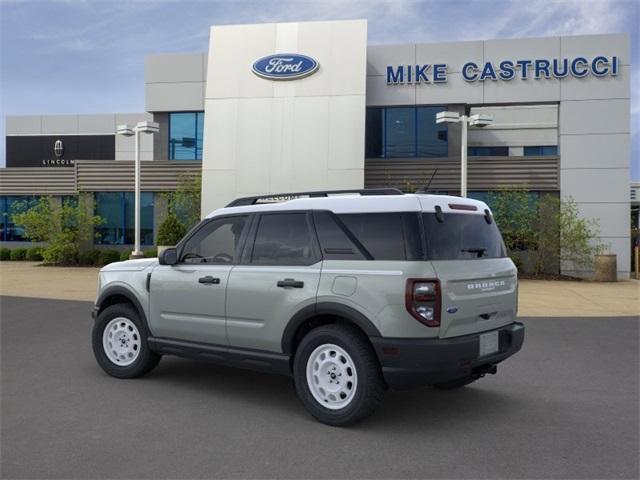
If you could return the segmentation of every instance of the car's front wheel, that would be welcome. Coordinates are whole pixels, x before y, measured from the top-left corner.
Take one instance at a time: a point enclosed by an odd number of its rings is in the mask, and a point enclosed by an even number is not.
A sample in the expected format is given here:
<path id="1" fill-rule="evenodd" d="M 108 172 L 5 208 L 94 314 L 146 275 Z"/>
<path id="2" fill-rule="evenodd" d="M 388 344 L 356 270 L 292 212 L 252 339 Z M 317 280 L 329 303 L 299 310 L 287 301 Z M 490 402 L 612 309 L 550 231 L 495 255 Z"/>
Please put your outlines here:
<path id="1" fill-rule="evenodd" d="M 105 372 L 115 377 L 122 378 L 132 378 L 142 376 L 154 368 L 160 360 L 160 356 L 149 349 L 147 342 L 147 329 L 134 308 L 127 304 L 115 304 L 104 309 L 98 316 L 94 324 L 92 335 L 92 344 L 95 357 L 98 363 Z"/>
<path id="2" fill-rule="evenodd" d="M 381 402 L 386 388 L 375 354 L 364 336 L 354 329 L 343 325 L 332 324 L 319 327 L 309 332 L 302 340 L 297 349 L 294 361 L 294 377 L 298 395 L 309 412 L 320 421 L 329 425 L 342 426 L 351 425 L 371 415 Z"/>

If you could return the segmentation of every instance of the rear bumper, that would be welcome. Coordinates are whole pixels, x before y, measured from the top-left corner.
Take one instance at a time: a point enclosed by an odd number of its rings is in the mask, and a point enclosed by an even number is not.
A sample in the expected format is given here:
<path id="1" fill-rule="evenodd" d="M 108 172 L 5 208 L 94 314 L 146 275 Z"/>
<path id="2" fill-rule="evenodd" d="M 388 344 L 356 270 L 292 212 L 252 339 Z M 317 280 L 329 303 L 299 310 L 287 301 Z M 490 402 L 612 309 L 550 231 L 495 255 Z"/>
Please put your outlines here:
<path id="1" fill-rule="evenodd" d="M 518 321 L 498 329 L 499 333 L 499 350 L 495 354 L 479 357 L 479 336 L 485 332 L 451 338 L 421 338 L 415 339 L 374 337 L 370 338 L 382 367 L 384 378 L 390 388 L 400 390 L 458 379 L 469 375 L 485 366 L 497 364 L 520 350 L 524 340 L 524 325 Z"/>

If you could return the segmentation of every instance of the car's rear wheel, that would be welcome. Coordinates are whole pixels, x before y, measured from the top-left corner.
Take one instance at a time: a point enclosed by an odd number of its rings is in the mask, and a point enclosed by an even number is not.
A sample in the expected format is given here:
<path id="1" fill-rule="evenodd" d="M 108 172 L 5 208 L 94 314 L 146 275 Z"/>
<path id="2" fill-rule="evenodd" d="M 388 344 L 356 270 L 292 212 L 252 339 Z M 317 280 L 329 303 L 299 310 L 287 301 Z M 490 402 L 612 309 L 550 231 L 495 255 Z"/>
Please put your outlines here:
<path id="1" fill-rule="evenodd" d="M 132 378 L 144 375 L 156 366 L 160 360 L 160 356 L 149 349 L 147 342 L 148 333 L 146 327 L 133 307 L 127 304 L 115 304 L 104 309 L 98 316 L 93 327 L 92 338 L 93 349 L 96 360 L 103 370 L 110 375 L 120 378 Z"/>
<path id="2" fill-rule="evenodd" d="M 375 354 L 364 336 L 354 329 L 346 326 L 332 324 L 318 327 L 307 334 L 302 340 L 296 352 L 294 363 L 294 377 L 298 395 L 309 412 L 320 421 L 329 425 L 342 426 L 353 424 L 371 415 L 381 402 L 385 391 L 385 386 Z"/>

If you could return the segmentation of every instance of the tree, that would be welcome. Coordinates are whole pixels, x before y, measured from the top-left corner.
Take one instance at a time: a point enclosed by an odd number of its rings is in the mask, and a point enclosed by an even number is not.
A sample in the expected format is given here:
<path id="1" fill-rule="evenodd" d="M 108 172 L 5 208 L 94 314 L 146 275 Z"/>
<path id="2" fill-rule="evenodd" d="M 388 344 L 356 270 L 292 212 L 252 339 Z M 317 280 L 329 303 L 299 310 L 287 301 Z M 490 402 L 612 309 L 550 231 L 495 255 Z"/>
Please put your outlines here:
<path id="1" fill-rule="evenodd" d="M 585 269 L 592 269 L 594 264 L 595 256 L 605 250 L 606 246 L 598 240 L 599 230 L 599 222 L 595 219 L 588 219 L 580 218 L 578 207 L 573 198 L 569 197 L 560 202 L 560 206 L 558 214 L 558 219 L 560 234 L 560 261 L 565 264 L 569 264 L 570 268 Z"/>
<path id="2" fill-rule="evenodd" d="M 170 213 L 159 226 L 158 231 L 157 244 L 160 246 L 174 246 L 183 238 L 187 231 L 184 225 L 180 222 L 175 214 Z"/>
<path id="3" fill-rule="evenodd" d="M 509 188 L 503 188 L 493 192 L 489 192 L 487 201 L 491 207 L 494 218 L 501 232 L 506 245 L 510 253 L 519 250 L 527 250 L 535 247 L 535 237 L 534 233 L 535 229 L 536 212 L 532 205 L 531 199 L 528 191 L 521 187 L 511 187 Z"/>
<path id="4" fill-rule="evenodd" d="M 81 243 L 91 238 L 93 227 L 100 225 L 102 221 L 101 217 L 89 213 L 84 199 L 80 198 L 77 202 L 73 200 L 64 200 L 60 206 L 53 206 L 51 197 L 41 197 L 37 203 L 29 208 L 19 203 L 15 205 L 12 220 L 15 224 L 20 225 L 24 228 L 26 237 L 31 241 L 46 242 L 41 251 L 44 262 L 55 264 L 72 264 L 77 263 Z"/>
<path id="5" fill-rule="evenodd" d="M 175 215 L 180 222 L 184 224 L 187 231 L 200 222 L 201 216 L 201 192 L 202 186 L 200 174 L 196 175 L 189 175 L 183 174 L 178 179 L 176 191 L 166 194 L 168 199 L 169 213 Z"/>
<path id="6" fill-rule="evenodd" d="M 516 260 L 522 260 L 518 255 L 517 250 L 527 250 L 531 261 L 531 273 L 538 275 L 552 271 L 557 272 L 562 263 L 569 269 L 589 270 L 593 267 L 595 255 L 603 251 L 604 247 L 598 240 L 599 230 L 597 220 L 580 218 L 578 207 L 572 198 L 559 199 L 555 194 L 544 194 L 535 202 L 527 191 L 518 187 L 502 189 L 489 193 L 488 198 L 495 220 L 501 231 L 510 255 Z"/>

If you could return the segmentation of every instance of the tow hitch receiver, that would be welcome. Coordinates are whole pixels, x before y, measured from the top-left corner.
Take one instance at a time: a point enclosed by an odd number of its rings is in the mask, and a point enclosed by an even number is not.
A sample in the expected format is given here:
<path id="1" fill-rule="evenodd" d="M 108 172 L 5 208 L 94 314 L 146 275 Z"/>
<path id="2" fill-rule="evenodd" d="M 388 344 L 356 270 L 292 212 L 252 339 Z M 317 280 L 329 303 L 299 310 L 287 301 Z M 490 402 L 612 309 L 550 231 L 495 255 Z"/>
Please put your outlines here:
<path id="1" fill-rule="evenodd" d="M 497 365 L 493 364 L 487 364 L 474 368 L 472 371 L 472 377 L 477 378 L 481 378 L 485 376 L 487 374 L 492 374 L 492 375 L 497 373 Z"/>

